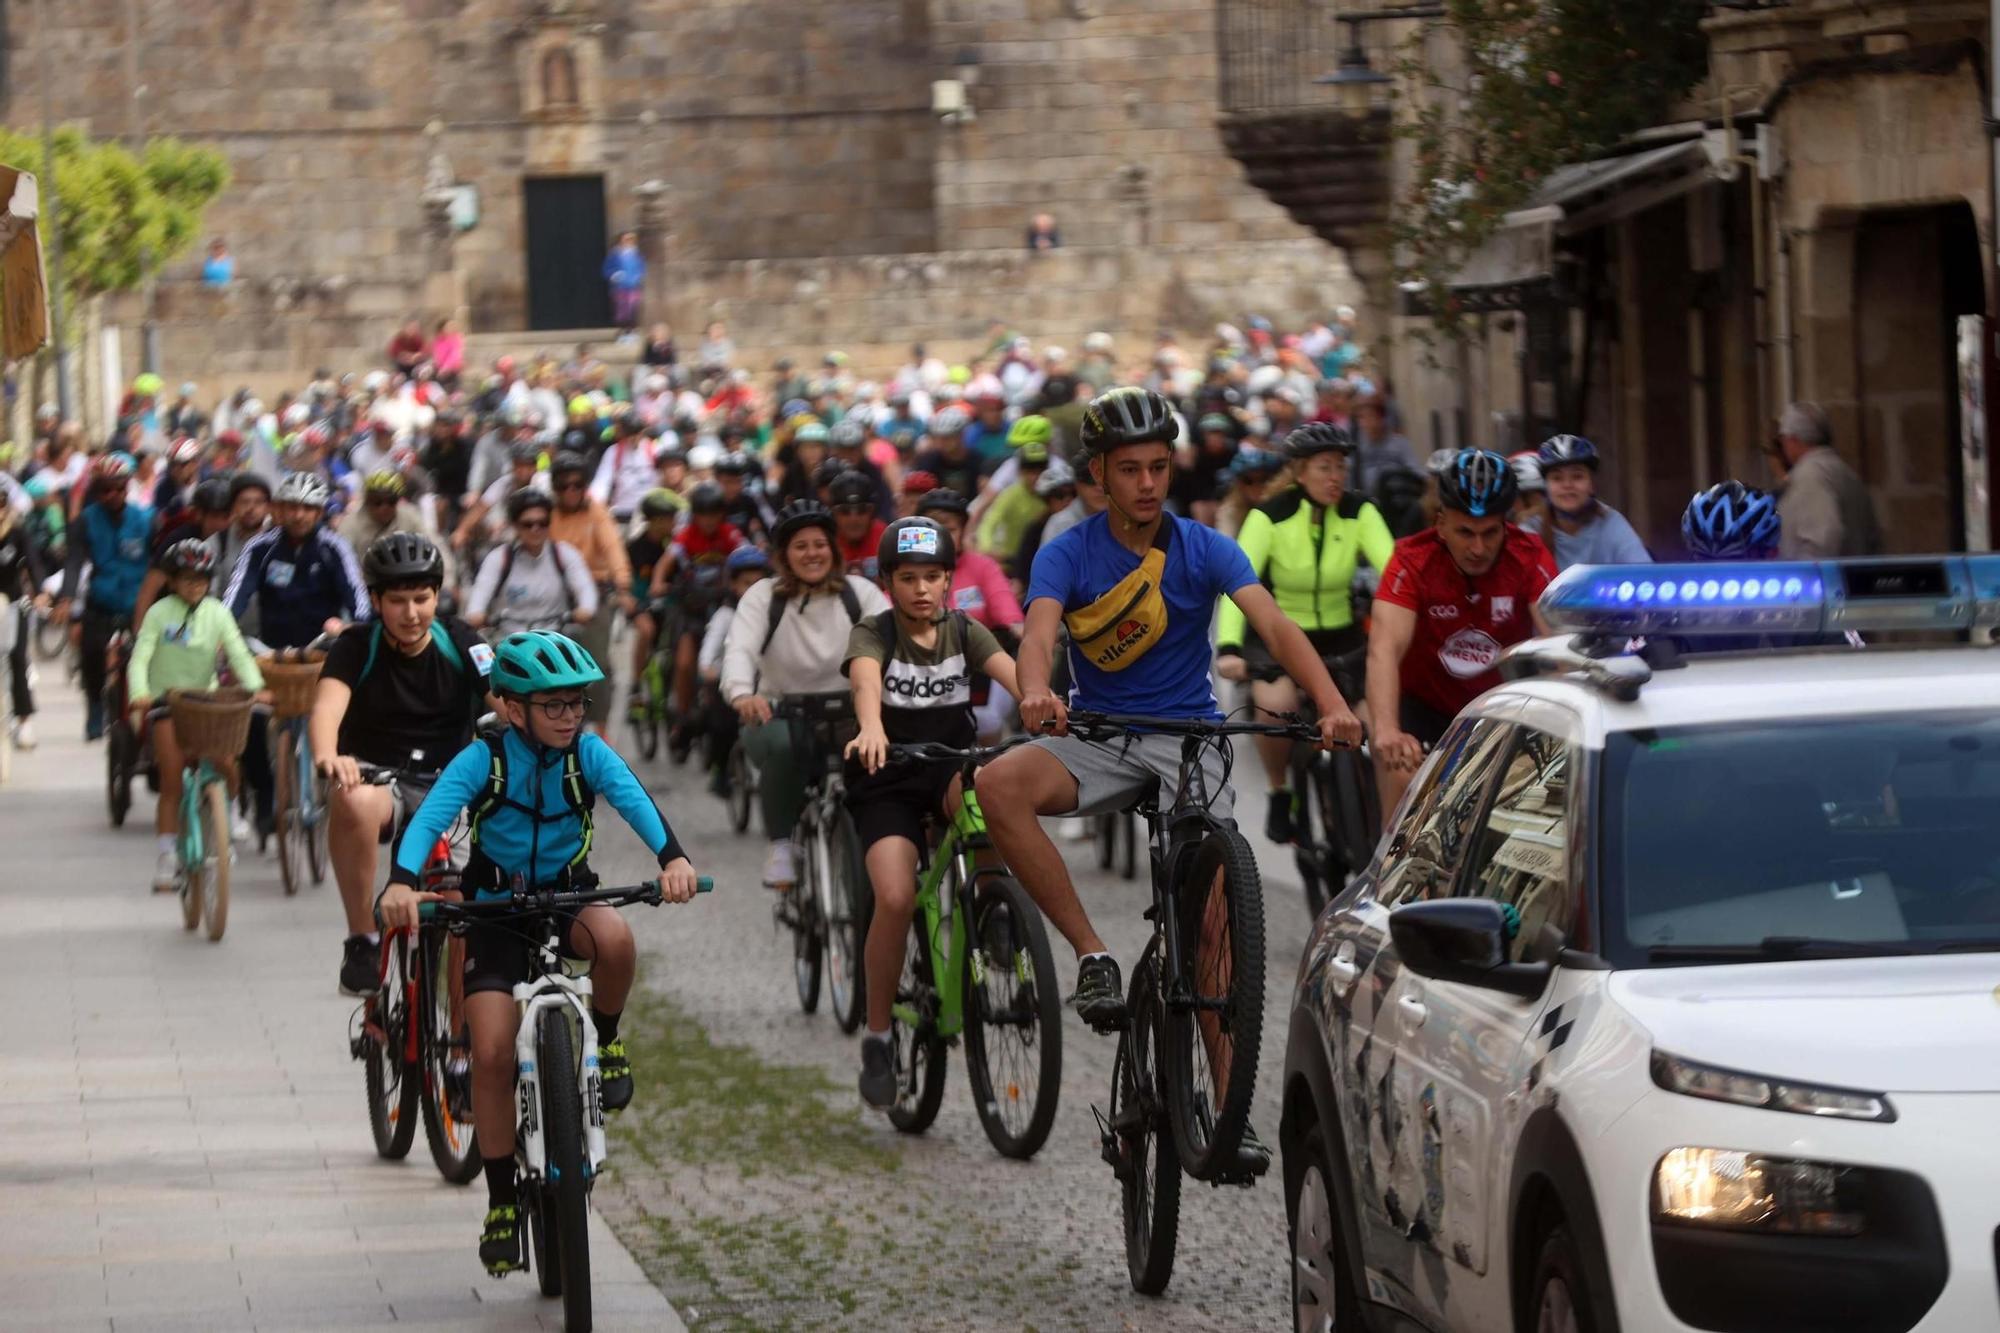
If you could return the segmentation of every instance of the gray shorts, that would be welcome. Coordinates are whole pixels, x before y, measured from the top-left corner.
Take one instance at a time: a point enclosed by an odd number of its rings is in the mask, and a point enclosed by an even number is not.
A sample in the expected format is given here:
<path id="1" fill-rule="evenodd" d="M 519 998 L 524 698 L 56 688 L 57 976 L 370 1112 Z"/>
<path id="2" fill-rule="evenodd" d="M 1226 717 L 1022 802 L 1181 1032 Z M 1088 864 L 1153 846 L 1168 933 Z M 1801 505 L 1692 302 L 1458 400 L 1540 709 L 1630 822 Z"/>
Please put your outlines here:
<path id="1" fill-rule="evenodd" d="M 1088 816 L 1129 807 L 1157 785 L 1162 806 L 1172 801 L 1180 767 L 1183 739 L 1178 736 L 1155 734 L 1130 734 L 1118 740 L 1099 743 L 1086 742 L 1073 737 L 1041 737 L 1030 743 L 1053 754 L 1078 783 L 1078 804 L 1068 815 Z M 1233 817 L 1233 791 L 1225 780 L 1222 756 L 1212 746 L 1203 749 L 1201 772 L 1207 795 L 1206 808 L 1221 820 Z"/>

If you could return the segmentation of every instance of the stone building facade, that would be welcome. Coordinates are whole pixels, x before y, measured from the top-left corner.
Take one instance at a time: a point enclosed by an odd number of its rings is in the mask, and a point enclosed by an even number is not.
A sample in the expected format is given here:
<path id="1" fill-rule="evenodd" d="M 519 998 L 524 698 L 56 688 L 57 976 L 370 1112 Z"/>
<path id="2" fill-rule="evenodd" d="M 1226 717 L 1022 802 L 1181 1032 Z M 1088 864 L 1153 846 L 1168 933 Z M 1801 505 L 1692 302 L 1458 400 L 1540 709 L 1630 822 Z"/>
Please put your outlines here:
<path id="1" fill-rule="evenodd" d="M 109 137 L 171 133 L 216 144 L 229 156 L 235 180 L 209 219 L 238 255 L 239 289 L 218 296 L 192 283 L 193 257 L 164 274 L 156 307 L 165 361 L 229 378 L 284 374 L 379 346 L 403 314 L 463 313 L 474 331 L 592 328 L 609 322 L 597 266 L 611 233 L 640 227 L 653 262 L 650 308 L 692 325 L 714 315 L 778 329 L 798 294 L 732 265 L 834 263 L 820 289 L 852 290 L 911 255 L 915 272 L 966 270 L 970 254 L 1018 251 L 1033 212 L 1056 213 L 1066 247 L 1085 252 L 1210 247 L 1228 250 L 1239 274 L 1291 301 L 1318 300 L 1343 274 L 1337 255 L 1246 184 L 1215 135 L 1213 0 L 845 0 L 834 6 L 775 0 L 348 0 L 344 4 L 71 0 L 47 6 L 51 31 L 37 31 L 29 8 L 0 0 L 6 49 L 0 108 L 15 125 L 38 119 L 41 70 L 53 71 L 55 115 Z M 940 282 L 935 316 L 901 323 L 971 338 L 988 314 L 956 304 L 960 284 Z M 938 115 L 932 86 L 942 80 L 962 88 L 970 114 Z M 1166 305 L 1123 312 L 1137 331 L 1176 314 Z"/>

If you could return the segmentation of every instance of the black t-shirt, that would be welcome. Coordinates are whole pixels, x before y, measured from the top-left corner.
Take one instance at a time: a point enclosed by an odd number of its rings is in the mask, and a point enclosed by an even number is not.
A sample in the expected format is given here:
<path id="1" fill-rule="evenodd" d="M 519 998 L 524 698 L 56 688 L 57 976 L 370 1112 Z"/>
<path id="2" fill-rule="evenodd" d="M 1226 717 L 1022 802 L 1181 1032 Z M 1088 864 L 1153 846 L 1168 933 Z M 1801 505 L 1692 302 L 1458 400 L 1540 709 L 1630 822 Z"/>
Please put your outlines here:
<path id="1" fill-rule="evenodd" d="M 634 582 L 640 586 L 640 595 L 644 596 L 655 568 L 665 553 L 666 543 L 652 537 L 642 530 L 625 542 L 628 558 L 631 564 Z"/>
<path id="2" fill-rule="evenodd" d="M 980 458 L 970 450 L 965 450 L 959 458 L 948 458 L 941 451 L 933 449 L 919 453 L 912 461 L 913 470 L 929 472 L 938 478 L 939 487 L 954 490 L 969 501 L 979 493 L 981 483 Z"/>
<path id="3" fill-rule="evenodd" d="M 440 617 L 438 621 L 456 648 L 460 666 L 455 667 L 435 641 L 414 657 L 402 654 L 380 634 L 380 622 L 372 621 L 350 627 L 331 646 L 322 675 L 348 684 L 353 694 L 339 730 L 339 752 L 373 764 L 434 770 L 442 767 L 471 742 L 474 722 L 485 709 L 486 677 L 492 663 L 492 649 L 461 621 Z M 363 678 L 372 646 L 374 662 Z"/>

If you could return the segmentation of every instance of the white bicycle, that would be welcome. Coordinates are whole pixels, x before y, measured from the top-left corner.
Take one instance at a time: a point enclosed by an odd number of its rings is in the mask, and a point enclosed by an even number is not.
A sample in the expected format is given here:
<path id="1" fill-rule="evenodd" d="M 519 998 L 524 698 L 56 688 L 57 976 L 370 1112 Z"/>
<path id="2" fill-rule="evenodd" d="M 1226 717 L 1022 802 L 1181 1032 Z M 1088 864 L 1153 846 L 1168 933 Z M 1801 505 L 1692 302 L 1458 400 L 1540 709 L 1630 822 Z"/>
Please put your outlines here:
<path id="1" fill-rule="evenodd" d="M 529 953 L 531 976 L 512 989 L 522 1016 L 516 1039 L 518 1117 L 516 1147 L 522 1208 L 530 1226 L 529 1258 L 544 1296 L 562 1296 L 567 1333 L 583 1333 L 592 1326 L 587 1222 L 589 1192 L 607 1156 L 597 1037 L 590 1006 L 592 986 L 588 976 L 569 976 L 563 965 L 562 936 L 567 914 L 593 904 L 658 906 L 663 899 L 657 880 L 634 885 L 575 892 L 519 892 L 509 896 L 460 903 L 424 902 L 420 918 L 450 923 L 515 919 L 523 935 L 540 943 Z M 700 877 L 698 892 L 712 891 L 713 879 Z"/>

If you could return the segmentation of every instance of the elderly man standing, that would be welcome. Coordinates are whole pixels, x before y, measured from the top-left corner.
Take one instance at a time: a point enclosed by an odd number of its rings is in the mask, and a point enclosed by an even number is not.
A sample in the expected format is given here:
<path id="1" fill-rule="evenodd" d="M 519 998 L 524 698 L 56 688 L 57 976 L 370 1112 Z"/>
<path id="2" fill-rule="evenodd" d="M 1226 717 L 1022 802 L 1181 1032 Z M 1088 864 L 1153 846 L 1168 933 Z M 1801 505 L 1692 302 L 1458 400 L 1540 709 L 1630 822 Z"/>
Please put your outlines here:
<path id="1" fill-rule="evenodd" d="M 1831 445 L 1831 431 L 1824 412 L 1816 403 L 1803 401 L 1788 405 L 1780 419 L 1777 440 L 1789 471 L 1779 503 L 1781 559 L 1827 559 L 1878 554 L 1881 544 L 1876 519 L 1864 482 Z"/>

